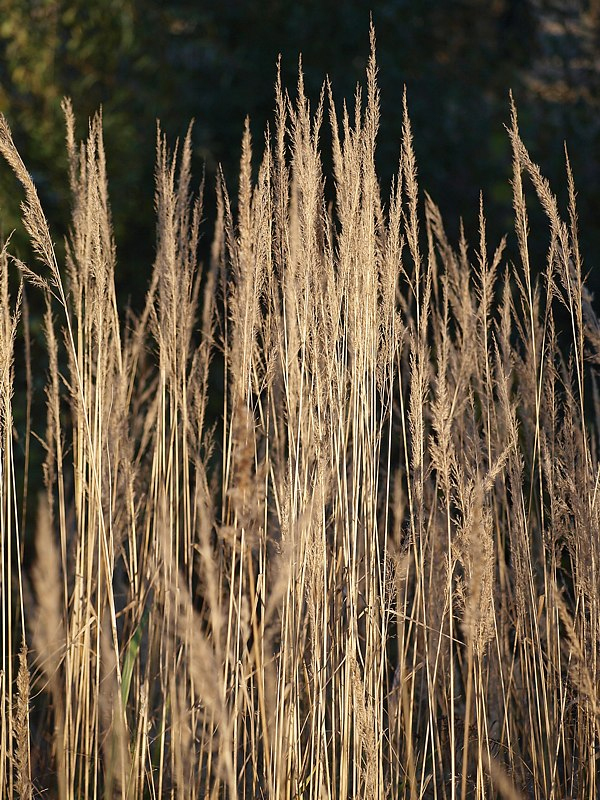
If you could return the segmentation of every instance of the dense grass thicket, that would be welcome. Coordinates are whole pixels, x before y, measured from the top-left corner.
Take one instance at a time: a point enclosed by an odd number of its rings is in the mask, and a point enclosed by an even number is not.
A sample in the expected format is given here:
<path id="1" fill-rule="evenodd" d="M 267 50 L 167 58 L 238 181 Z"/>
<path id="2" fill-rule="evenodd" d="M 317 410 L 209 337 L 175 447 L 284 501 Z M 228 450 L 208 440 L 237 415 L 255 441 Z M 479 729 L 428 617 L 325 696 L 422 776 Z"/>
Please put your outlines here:
<path id="1" fill-rule="evenodd" d="M 502 242 L 488 243 L 482 202 L 478 242 L 451 244 L 433 200 L 420 192 L 405 100 L 399 171 L 388 198 L 382 199 L 374 165 L 379 106 L 373 41 L 364 102 L 358 90 L 354 114 L 336 109 L 327 84 L 317 108 L 311 109 L 300 79 L 294 100 L 277 84 L 275 119 L 256 171 L 248 125 L 243 138 L 237 202 L 232 204 L 223 179 L 217 186 L 218 217 L 209 265 L 198 263 L 202 200 L 192 189 L 190 133 L 173 152 L 158 135 L 155 204 L 157 219 L 156 257 L 142 314 L 121 311 L 114 290 L 115 261 L 100 116 L 91 121 L 86 142 L 76 144 L 72 109 L 65 103 L 73 215 L 64 263 L 60 263 L 32 180 L 1 117 L 0 150 L 24 188 L 23 219 L 39 263 L 24 265 L 4 246 L 0 258 L 0 494 L 2 657 L 0 673 L 0 793 L 7 798 L 269 798 L 285 800 L 336 798 L 598 798 L 600 699 L 600 410 L 596 384 L 600 328 L 583 281 L 573 181 L 567 158 L 565 214 L 521 140 L 513 107 L 507 134 L 512 144 L 516 263 L 508 263 Z M 26 358 L 28 397 L 13 395 L 15 346 L 30 351 L 26 296 L 36 292 L 46 301 L 46 431 L 13 431 L 13 405 L 29 406 L 34 364 Z M 545 264 L 530 263 L 527 197 L 547 214 L 549 248 Z M 17 449 L 44 448 L 44 486 L 35 486 L 15 468 Z M 332 128 L 334 203 L 326 202 L 319 139 L 322 124 Z M 35 544 L 26 539 L 21 523 L 25 492 L 39 494 Z M 212 425 L 206 408 L 221 373 L 222 424 Z M 9 272 L 18 268 L 28 286 L 9 296 Z"/>

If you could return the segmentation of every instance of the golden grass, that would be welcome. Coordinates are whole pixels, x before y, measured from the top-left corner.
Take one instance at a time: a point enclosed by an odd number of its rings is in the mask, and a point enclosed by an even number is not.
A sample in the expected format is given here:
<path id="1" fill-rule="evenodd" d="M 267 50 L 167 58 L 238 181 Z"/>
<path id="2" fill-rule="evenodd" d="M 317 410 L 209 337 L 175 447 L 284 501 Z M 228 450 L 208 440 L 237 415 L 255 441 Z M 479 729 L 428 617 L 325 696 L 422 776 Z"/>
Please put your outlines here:
<path id="1" fill-rule="evenodd" d="M 583 280 L 573 180 L 567 160 L 568 209 L 564 220 L 553 193 L 521 141 L 514 106 L 510 126 L 518 264 L 505 264 L 503 241 L 490 251 L 482 202 L 478 247 L 450 243 L 432 198 L 421 200 L 406 97 L 399 172 L 384 203 L 374 167 L 379 105 L 373 35 L 365 105 L 358 90 L 355 114 L 337 112 L 329 85 L 312 111 L 300 78 L 295 102 L 276 84 L 276 118 L 254 179 L 249 125 L 243 135 L 238 199 L 234 210 L 222 175 L 217 186 L 217 222 L 209 267 L 197 262 L 202 203 L 191 187 L 191 130 L 173 153 L 158 132 L 156 180 L 157 253 L 142 314 L 123 320 L 114 291 L 115 254 L 100 116 L 91 121 L 87 141 L 77 145 L 72 108 L 65 102 L 73 213 L 64 266 L 59 263 L 42 207 L 4 119 L 0 117 L 0 150 L 26 191 L 22 215 L 40 266 L 15 264 L 47 302 L 44 327 L 48 358 L 45 464 L 33 569 L 23 572 L 23 487 L 16 485 L 13 445 L 13 358 L 17 325 L 24 324 L 26 353 L 31 353 L 25 295 L 8 298 L 9 244 L 0 256 L 0 433 L 1 449 L 0 508 L 3 654 L 0 675 L 0 792 L 6 798 L 282 798 L 597 798 L 600 715 L 600 516 L 596 371 L 600 327 Z M 531 185 L 549 220 L 550 242 L 546 265 L 531 263 L 526 195 Z M 222 441 L 206 421 L 212 357 L 224 362 Z M 335 203 L 326 204 L 319 138 L 327 104 L 332 134 Z M 30 453 L 31 365 L 28 354 L 26 464 Z"/>

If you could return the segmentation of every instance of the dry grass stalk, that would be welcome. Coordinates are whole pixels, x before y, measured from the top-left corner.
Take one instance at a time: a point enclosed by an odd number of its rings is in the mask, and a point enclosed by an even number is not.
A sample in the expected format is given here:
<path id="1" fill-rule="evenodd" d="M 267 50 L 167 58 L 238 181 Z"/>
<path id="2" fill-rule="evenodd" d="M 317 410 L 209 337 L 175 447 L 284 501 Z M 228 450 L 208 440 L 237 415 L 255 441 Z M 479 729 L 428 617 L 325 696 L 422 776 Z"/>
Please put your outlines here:
<path id="1" fill-rule="evenodd" d="M 33 787 L 31 776 L 30 747 L 30 722 L 29 718 L 30 700 L 30 675 L 27 662 L 27 646 L 23 641 L 19 655 L 19 670 L 17 676 L 17 691 L 16 710 L 14 720 L 15 756 L 15 770 L 16 774 L 15 789 L 20 800 L 31 800 Z"/>

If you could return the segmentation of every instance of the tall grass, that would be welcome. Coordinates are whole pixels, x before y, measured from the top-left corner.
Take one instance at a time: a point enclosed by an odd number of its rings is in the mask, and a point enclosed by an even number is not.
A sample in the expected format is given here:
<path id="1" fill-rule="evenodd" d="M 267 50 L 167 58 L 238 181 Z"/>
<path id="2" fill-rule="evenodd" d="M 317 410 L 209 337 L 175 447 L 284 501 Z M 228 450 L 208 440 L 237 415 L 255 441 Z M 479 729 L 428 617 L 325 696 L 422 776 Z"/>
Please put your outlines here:
<path id="1" fill-rule="evenodd" d="M 482 202 L 477 244 L 450 243 L 432 198 L 420 195 L 406 98 L 399 170 L 384 203 L 374 167 L 379 108 L 373 34 L 364 101 L 358 89 L 354 116 L 336 108 L 328 85 L 312 110 L 300 76 L 295 101 L 276 83 L 276 116 L 256 172 L 248 124 L 243 137 L 237 202 L 233 204 L 222 176 L 217 184 L 217 221 L 209 266 L 197 262 L 203 204 L 191 185 L 191 131 L 173 151 L 158 132 L 155 205 L 157 218 L 156 257 L 142 313 L 122 315 L 114 292 L 115 257 L 100 116 L 91 121 L 87 141 L 77 145 L 72 107 L 65 103 L 72 213 L 65 263 L 60 264 L 38 196 L 3 118 L 0 122 L 0 150 L 24 188 L 23 220 L 39 263 L 27 266 L 10 255 L 10 243 L 0 253 L 0 376 L 2 635 L 0 746 L 0 789 L 3 797 L 112 798 L 539 798 L 598 798 L 600 711 L 600 519 L 596 366 L 600 357 L 600 327 L 583 280 L 572 174 L 567 162 L 568 207 L 565 214 L 521 141 L 514 107 L 510 121 L 517 263 L 505 263 L 504 242 L 489 246 Z M 19 325 L 30 325 L 22 289 L 10 299 L 8 273 L 15 265 L 45 300 L 47 425 L 41 438 L 45 459 L 32 569 L 24 570 L 23 487 L 15 469 L 13 358 Z M 532 189 L 548 218 L 549 246 L 546 264 L 531 263 L 526 196 Z M 335 200 L 327 204 L 319 138 L 327 114 L 331 130 Z M 222 426 L 209 423 L 206 404 L 214 391 L 223 391 Z M 225 364 L 223 387 L 214 387 L 214 358 Z M 18 444 L 30 454 L 30 424 Z"/>

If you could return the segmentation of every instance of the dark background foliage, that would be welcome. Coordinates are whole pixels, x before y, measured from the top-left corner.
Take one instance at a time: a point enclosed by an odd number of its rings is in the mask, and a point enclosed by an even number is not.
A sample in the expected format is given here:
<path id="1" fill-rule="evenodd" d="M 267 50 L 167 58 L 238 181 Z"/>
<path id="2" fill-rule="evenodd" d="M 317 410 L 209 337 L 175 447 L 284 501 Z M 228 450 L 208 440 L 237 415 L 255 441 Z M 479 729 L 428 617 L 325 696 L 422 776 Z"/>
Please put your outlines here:
<path id="1" fill-rule="evenodd" d="M 283 0 L 94 0 L 0 0 L 0 105 L 13 128 L 15 139 L 34 177 L 58 241 L 64 237 L 68 215 L 61 97 L 71 95 L 83 137 L 87 118 L 102 104 L 115 227 L 119 252 L 118 290 L 135 304 L 140 303 L 153 250 L 153 168 L 156 118 L 171 138 L 183 135 L 190 119 L 195 117 L 194 142 L 198 176 L 205 165 L 207 182 L 206 213 L 210 221 L 216 166 L 221 163 L 234 195 L 243 119 L 249 113 L 255 140 L 260 147 L 264 128 L 272 113 L 277 57 L 281 53 L 283 79 L 293 90 L 301 52 L 308 90 L 316 103 L 325 74 L 330 76 L 336 97 L 352 104 L 355 84 L 362 79 L 368 51 L 369 6 L 360 0 L 304 0 L 291 4 Z M 384 191 L 397 166 L 402 88 L 407 87 L 422 185 L 442 208 L 451 238 L 457 237 L 460 213 L 473 240 L 479 190 L 483 190 L 493 237 L 511 226 L 510 153 L 503 125 L 508 119 L 508 90 L 516 97 L 524 139 L 557 190 L 564 185 L 563 139 L 568 142 L 579 193 L 582 234 L 588 269 L 599 242 L 594 219 L 600 192 L 598 153 L 600 78 L 598 0 L 379 0 L 371 6 L 377 34 L 382 100 L 382 127 L 379 142 L 379 165 Z M 6 233 L 18 224 L 18 188 L 4 166 L 0 176 L 2 228 Z M 17 236 L 16 244 L 24 249 L 24 238 Z M 546 242 L 541 234 L 540 255 Z"/>

